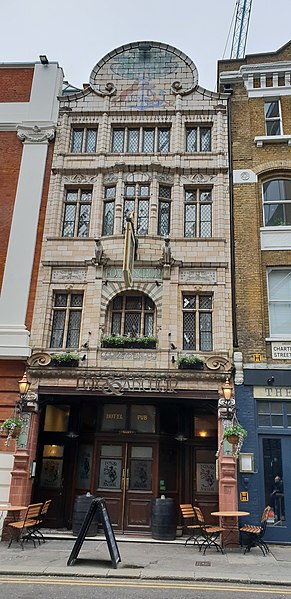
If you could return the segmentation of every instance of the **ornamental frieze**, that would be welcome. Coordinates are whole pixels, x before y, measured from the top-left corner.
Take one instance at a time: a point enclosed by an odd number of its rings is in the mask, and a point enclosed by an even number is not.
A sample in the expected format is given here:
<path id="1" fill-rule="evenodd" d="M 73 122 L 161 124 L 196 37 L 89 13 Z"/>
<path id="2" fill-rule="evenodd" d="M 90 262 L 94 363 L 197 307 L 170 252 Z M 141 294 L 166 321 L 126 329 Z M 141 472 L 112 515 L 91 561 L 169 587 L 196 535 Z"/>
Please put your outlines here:
<path id="1" fill-rule="evenodd" d="M 180 282 L 185 283 L 199 283 L 212 284 L 216 283 L 216 271 L 208 269 L 181 269 L 179 274 L 179 278 Z"/>
<path id="2" fill-rule="evenodd" d="M 65 184 L 93 184 L 97 179 L 97 175 L 88 175 L 80 173 L 76 174 L 70 175 L 62 177 Z"/>

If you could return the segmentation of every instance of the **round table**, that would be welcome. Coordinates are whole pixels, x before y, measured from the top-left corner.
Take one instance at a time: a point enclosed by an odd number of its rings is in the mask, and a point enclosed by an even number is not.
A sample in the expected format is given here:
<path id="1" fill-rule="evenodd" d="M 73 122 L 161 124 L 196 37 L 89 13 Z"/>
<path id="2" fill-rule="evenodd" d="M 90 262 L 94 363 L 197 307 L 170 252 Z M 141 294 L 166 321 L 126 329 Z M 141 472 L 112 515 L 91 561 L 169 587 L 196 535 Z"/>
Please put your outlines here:
<path id="1" fill-rule="evenodd" d="M 238 539 L 238 535 L 239 531 L 237 525 L 233 526 L 231 522 L 229 527 L 225 526 L 225 530 L 226 534 L 223 539 L 223 546 L 232 545 L 241 546 Z M 223 520 L 229 518 L 238 518 L 242 516 L 249 516 L 251 512 L 235 510 L 231 511 L 221 511 L 211 512 L 211 515 L 219 517 Z"/>
<path id="2" fill-rule="evenodd" d="M 212 517 L 213 516 L 224 517 L 235 517 L 246 516 L 250 515 L 250 512 L 244 511 L 218 511 L 214 512 L 211 512 Z"/>

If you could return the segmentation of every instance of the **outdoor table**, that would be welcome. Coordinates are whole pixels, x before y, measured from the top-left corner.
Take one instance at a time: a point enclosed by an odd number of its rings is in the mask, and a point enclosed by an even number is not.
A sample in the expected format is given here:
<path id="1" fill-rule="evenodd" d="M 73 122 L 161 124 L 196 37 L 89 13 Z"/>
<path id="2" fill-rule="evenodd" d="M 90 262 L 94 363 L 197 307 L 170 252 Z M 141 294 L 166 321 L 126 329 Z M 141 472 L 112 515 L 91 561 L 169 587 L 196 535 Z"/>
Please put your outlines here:
<path id="1" fill-rule="evenodd" d="M 3 520 L 4 516 L 4 512 L 12 513 L 15 520 L 15 513 L 22 511 L 27 509 L 27 506 L 19 505 L 0 505 L 0 513 L 1 511 L 0 517 L 0 521 Z"/>
<path id="2" fill-rule="evenodd" d="M 226 545 L 239 545 L 238 534 L 239 531 L 238 526 L 237 518 L 250 515 L 250 512 L 244 511 L 232 510 L 234 511 L 221 511 L 211 512 L 211 515 L 219 517 L 223 521 L 221 522 L 222 528 L 226 529 L 226 536 L 222 535 L 223 540 L 222 544 L 225 548 Z M 227 522 L 225 521 L 230 520 Z"/>

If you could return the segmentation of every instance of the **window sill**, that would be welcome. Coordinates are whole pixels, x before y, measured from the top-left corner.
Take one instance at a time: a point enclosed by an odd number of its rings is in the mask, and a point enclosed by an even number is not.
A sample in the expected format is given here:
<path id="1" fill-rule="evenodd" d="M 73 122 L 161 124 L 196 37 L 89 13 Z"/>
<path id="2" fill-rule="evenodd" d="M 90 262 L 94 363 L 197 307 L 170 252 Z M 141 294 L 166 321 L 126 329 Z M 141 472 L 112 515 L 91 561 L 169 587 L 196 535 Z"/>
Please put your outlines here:
<path id="1" fill-rule="evenodd" d="M 276 135 L 272 136 L 257 136 L 253 139 L 257 147 L 263 147 L 263 145 L 277 143 L 287 143 L 290 147 L 291 145 L 291 135 Z"/>
<path id="2" fill-rule="evenodd" d="M 291 226 L 281 225 L 283 226 L 263 227 L 260 230 L 261 250 L 267 251 L 268 250 L 272 250 L 276 251 L 281 250 L 287 250 L 291 249 Z"/>

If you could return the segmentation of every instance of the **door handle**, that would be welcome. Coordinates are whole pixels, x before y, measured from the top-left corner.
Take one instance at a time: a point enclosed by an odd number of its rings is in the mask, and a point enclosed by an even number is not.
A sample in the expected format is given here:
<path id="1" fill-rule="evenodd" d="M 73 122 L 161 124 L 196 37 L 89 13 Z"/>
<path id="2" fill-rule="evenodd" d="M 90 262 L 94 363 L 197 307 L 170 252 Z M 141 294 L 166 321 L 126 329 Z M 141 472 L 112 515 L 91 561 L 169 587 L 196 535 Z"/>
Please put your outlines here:
<path id="1" fill-rule="evenodd" d="M 126 481 L 126 491 L 128 490 L 129 486 L 129 471 L 127 468 Z"/>
<path id="2" fill-rule="evenodd" d="M 125 487 L 125 470 L 123 467 L 122 473 L 122 477 L 121 484 L 123 490 Z"/>

